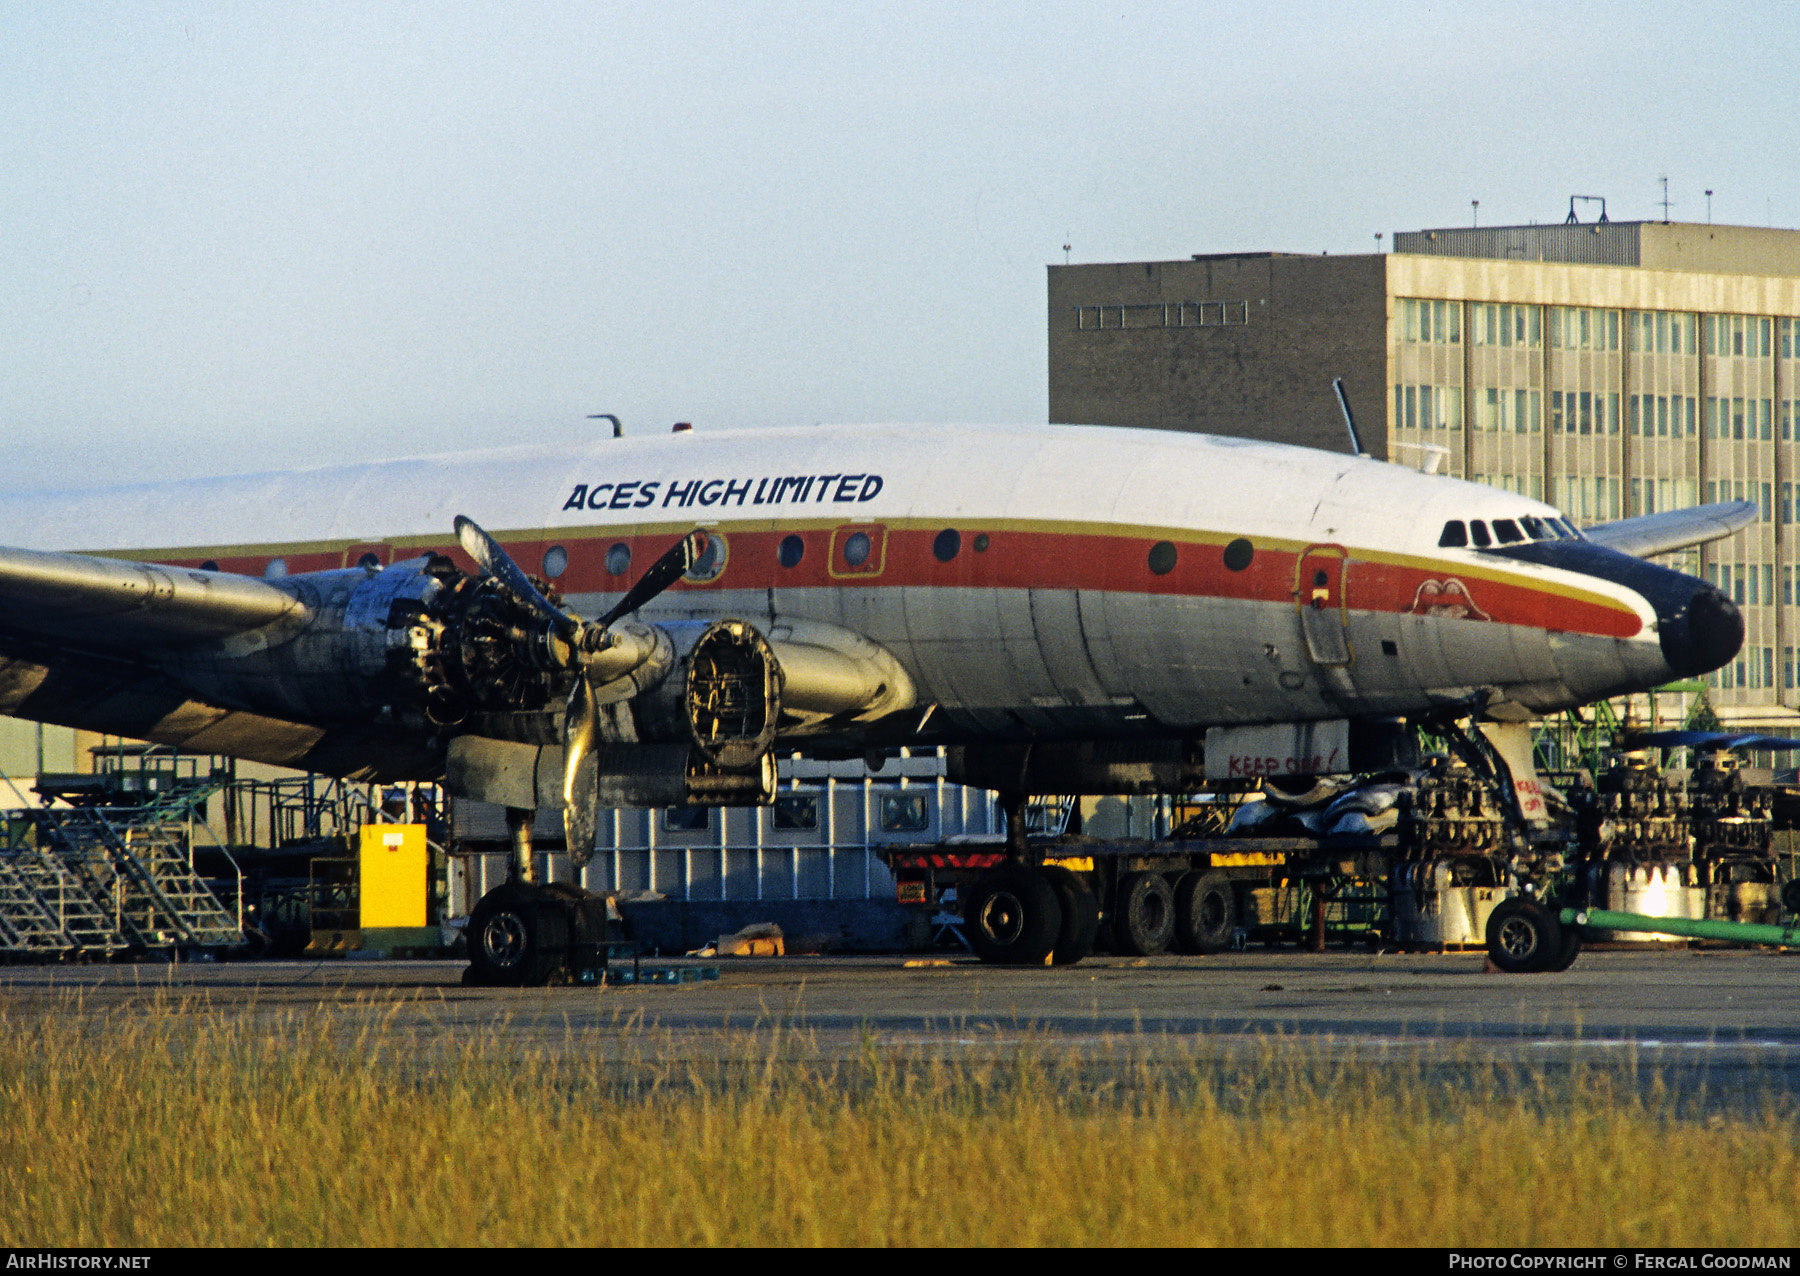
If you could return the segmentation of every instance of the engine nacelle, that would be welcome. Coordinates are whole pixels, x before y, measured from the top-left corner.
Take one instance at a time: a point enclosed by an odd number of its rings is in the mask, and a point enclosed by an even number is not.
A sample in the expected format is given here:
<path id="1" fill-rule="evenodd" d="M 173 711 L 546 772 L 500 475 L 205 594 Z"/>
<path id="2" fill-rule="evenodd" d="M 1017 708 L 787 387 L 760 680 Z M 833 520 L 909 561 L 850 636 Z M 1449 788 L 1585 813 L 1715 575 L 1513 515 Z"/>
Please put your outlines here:
<path id="1" fill-rule="evenodd" d="M 659 653 L 643 667 L 657 673 L 637 694 L 602 706 L 600 725 L 603 743 L 594 751 L 584 783 L 595 785 L 600 806 L 759 805 L 774 801 L 776 772 L 772 750 L 781 713 L 783 677 L 770 645 L 754 627 L 739 619 L 646 626 L 631 640 Z M 446 779 L 453 794 L 514 806 L 553 807 L 562 805 L 563 755 L 559 736 L 514 741 L 471 733 L 450 741 Z M 603 701 L 620 689 L 610 682 L 597 690 Z M 652 634 L 662 645 L 650 648 Z"/>
<path id="2" fill-rule="evenodd" d="M 774 769 L 771 753 L 779 730 L 808 734 L 855 728 L 911 706 L 914 688 L 894 657 L 859 636 L 813 623 L 783 624 L 777 647 L 746 620 L 616 622 L 599 650 L 574 652 L 544 617 L 491 577 L 466 574 L 441 555 L 389 566 L 312 573 L 266 582 L 301 604 L 276 623 L 217 641 L 173 650 L 162 662 L 167 671 L 213 703 L 285 719 L 350 726 L 381 722 L 442 740 L 518 744 L 527 752 L 464 745 L 465 796 L 480 797 L 489 788 L 515 798 L 538 795 L 537 774 L 553 751 L 559 805 L 563 713 L 579 669 L 586 669 L 600 712 L 594 782 L 605 805 L 735 805 L 773 801 Z"/>
<path id="3" fill-rule="evenodd" d="M 584 782 L 594 784 L 601 807 L 741 806 L 769 804 L 774 798 L 777 783 L 774 755 L 764 752 L 751 766 L 735 771 L 723 771 L 683 744 L 603 744 L 590 757 Z M 445 784 L 454 796 L 526 809 L 556 809 L 562 806 L 564 754 L 561 745 L 536 745 L 472 735 L 454 737 L 447 748 Z"/>
<path id="4" fill-rule="evenodd" d="M 309 721 L 350 723 L 378 717 L 425 728 L 454 726 L 479 713 L 537 714 L 560 709 L 572 676 L 559 665 L 547 624 L 494 580 L 464 574 L 447 558 L 435 555 L 382 569 L 358 568 L 305 574 L 267 582 L 299 600 L 298 621 L 284 621 L 210 644 L 180 648 L 161 661 L 167 671 L 209 699 L 234 707 Z"/>
<path id="5" fill-rule="evenodd" d="M 704 624 L 688 623 L 660 626 L 670 637 L 679 656 L 672 674 L 630 701 L 635 738 L 645 741 L 687 742 L 708 765 L 723 771 L 740 771 L 753 766 L 772 747 L 780 717 L 783 682 L 781 670 L 771 646 L 755 628 L 743 620 L 727 619 Z"/>

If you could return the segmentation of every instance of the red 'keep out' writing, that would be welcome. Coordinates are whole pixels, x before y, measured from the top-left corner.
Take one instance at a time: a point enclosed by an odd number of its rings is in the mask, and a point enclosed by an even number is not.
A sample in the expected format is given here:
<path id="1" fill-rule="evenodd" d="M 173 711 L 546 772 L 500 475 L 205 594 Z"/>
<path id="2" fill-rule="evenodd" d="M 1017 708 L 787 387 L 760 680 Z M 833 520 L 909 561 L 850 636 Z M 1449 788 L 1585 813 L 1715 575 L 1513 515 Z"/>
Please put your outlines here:
<path id="1" fill-rule="evenodd" d="M 1317 754 L 1305 757 L 1293 755 L 1284 756 L 1270 756 L 1230 755 L 1228 761 L 1228 774 L 1232 777 L 1251 777 L 1280 774 L 1311 774 L 1330 773 L 1337 769 L 1338 749 L 1332 749 L 1329 754 Z"/>

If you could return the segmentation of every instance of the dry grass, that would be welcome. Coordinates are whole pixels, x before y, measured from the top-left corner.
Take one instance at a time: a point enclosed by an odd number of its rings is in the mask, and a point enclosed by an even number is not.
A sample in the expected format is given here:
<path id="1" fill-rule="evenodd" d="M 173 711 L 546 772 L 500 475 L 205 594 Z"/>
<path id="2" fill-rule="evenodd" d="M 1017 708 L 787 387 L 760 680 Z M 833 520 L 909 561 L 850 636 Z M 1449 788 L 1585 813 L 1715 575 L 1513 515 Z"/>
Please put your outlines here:
<path id="1" fill-rule="evenodd" d="M 848 1063 L 817 1057 L 803 1036 L 773 1032 L 731 1041 L 716 1063 L 671 1062 L 669 1043 L 648 1033 L 617 1035 L 520 1054 L 501 1030 L 477 1042 L 407 1041 L 364 1014 L 329 1009 L 247 1026 L 177 1007 L 127 1020 L 43 1015 L 0 1020 L 0 1246 L 853 1244 L 1784 1245 L 1800 1242 L 1795 1114 L 1770 1102 L 1730 1117 L 1623 1071 L 1521 1072 L 1475 1067 L 1333 1065 L 1274 1041 L 1254 1063 L 1229 1063 L 1200 1043 L 1147 1053 L 1124 1040 L 1113 1057 L 1082 1059 L 1031 1043 L 978 1062 L 949 1063 L 869 1044 Z"/>

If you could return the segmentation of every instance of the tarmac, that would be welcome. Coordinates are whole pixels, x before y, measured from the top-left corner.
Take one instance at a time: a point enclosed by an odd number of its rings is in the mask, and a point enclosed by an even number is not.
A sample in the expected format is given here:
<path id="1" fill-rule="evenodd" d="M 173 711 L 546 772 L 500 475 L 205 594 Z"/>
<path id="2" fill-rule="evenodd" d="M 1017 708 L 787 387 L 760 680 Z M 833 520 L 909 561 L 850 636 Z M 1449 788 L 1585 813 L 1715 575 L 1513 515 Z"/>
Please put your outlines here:
<path id="1" fill-rule="evenodd" d="M 718 978 L 676 984 L 499 989 L 463 987 L 461 961 L 353 961 L 0 967 L 0 1016 L 15 1024 L 43 1015 L 89 1018 L 98 1031 L 160 1009 L 252 1025 L 324 1011 L 371 1029 L 373 1040 L 451 1043 L 482 1032 L 522 1050 L 714 1058 L 743 1052 L 748 1042 L 784 1033 L 821 1058 L 847 1057 L 875 1046 L 946 1058 L 1001 1057 L 1023 1046 L 1104 1057 L 1256 1056 L 1273 1048 L 1306 1050 L 1329 1060 L 1424 1060 L 1473 1068 L 1505 1063 L 1555 1069 L 1590 1063 L 1673 1079 L 1684 1090 L 1800 1097 L 1800 954 L 1756 949 L 1591 950 L 1561 974 L 1510 975 L 1487 970 L 1483 954 L 1250 951 L 1207 957 L 1095 958 L 1064 968 L 1003 968 L 942 956 L 749 958 L 648 964 L 718 968 Z"/>

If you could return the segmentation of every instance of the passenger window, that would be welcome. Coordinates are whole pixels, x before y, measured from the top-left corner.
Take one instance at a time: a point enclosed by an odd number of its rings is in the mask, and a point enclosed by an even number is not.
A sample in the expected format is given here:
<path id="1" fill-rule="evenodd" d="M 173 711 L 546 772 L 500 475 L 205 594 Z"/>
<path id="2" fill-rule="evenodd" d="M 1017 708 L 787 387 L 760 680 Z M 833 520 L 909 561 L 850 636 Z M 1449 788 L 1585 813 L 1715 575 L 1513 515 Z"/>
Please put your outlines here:
<path id="1" fill-rule="evenodd" d="M 1475 547 L 1485 548 L 1490 545 L 1491 541 L 1486 523 L 1481 520 L 1470 520 L 1471 537 Z"/>
<path id="2" fill-rule="evenodd" d="M 1495 519 L 1493 523 L 1494 534 L 1500 544 L 1508 544 L 1518 542 L 1526 539 L 1517 524 L 1512 519 Z"/>
<path id="3" fill-rule="evenodd" d="M 1450 520 L 1445 525 L 1439 541 L 1439 547 L 1462 547 L 1468 545 L 1467 534 L 1464 522 L 1460 520 Z"/>

